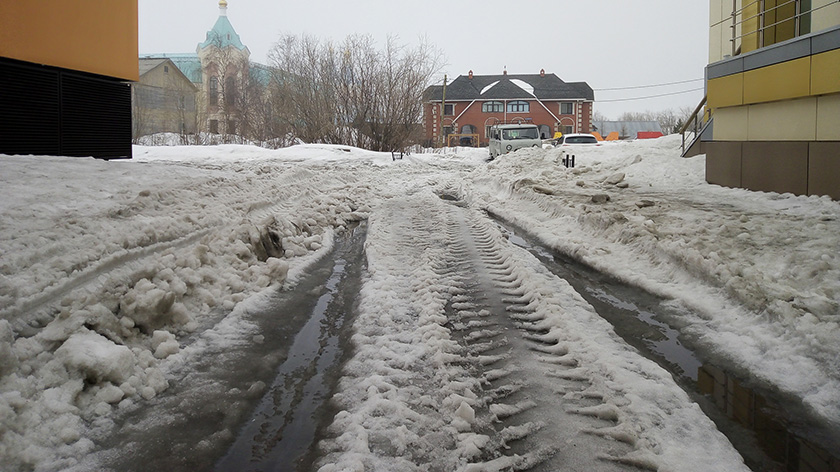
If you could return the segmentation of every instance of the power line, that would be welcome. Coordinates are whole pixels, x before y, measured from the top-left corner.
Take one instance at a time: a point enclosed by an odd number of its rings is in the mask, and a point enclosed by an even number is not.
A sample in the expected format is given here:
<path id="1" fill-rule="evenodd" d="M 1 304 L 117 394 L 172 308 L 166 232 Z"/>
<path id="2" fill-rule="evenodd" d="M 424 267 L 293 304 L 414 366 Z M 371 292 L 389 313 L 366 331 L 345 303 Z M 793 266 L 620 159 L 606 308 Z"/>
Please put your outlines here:
<path id="1" fill-rule="evenodd" d="M 640 97 L 622 99 L 600 100 L 596 100 L 596 103 L 619 102 L 641 100 L 648 99 L 681 94 L 700 91 L 705 89 L 701 87 L 701 88 L 669 93 L 660 94 Z"/>
<path id="2" fill-rule="evenodd" d="M 665 86 L 682 84 L 700 81 L 706 80 L 702 78 L 697 79 L 693 79 L 681 81 L 666 83 L 647 85 L 636 86 L 622 87 L 611 88 L 593 89 L 595 91 L 610 91 L 625 90 L 638 89 L 660 87 Z"/>

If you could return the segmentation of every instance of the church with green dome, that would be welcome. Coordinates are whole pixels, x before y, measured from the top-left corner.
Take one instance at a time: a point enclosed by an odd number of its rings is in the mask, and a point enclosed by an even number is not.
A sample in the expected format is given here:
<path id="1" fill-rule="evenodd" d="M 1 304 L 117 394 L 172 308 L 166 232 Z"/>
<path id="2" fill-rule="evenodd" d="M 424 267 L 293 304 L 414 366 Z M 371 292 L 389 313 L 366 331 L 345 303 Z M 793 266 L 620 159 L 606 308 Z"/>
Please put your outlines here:
<path id="1" fill-rule="evenodd" d="M 227 15 L 228 5 L 227 0 L 219 0 L 219 17 L 202 42 L 198 43 L 194 53 L 168 53 L 144 55 L 140 56 L 140 82 L 135 86 L 134 103 L 135 123 L 134 138 L 163 132 L 178 133 L 184 135 L 220 135 L 223 142 L 234 141 L 250 134 L 253 126 L 243 121 L 244 109 L 255 94 L 267 94 L 271 73 L 267 66 L 250 61 L 250 51 L 234 28 Z"/>

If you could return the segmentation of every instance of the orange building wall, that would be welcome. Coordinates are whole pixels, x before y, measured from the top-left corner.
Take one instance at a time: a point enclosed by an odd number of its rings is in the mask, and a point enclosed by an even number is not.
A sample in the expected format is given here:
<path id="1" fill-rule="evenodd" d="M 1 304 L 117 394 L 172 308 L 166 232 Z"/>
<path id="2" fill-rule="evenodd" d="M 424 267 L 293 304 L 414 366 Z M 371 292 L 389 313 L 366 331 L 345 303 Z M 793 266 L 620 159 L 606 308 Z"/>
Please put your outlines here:
<path id="1" fill-rule="evenodd" d="M 1 0 L 0 5 L 0 56 L 35 63 L 53 66 L 135 81 L 139 79 L 138 62 L 138 13 L 137 0 L 76 0 L 72 1 L 56 0 Z"/>

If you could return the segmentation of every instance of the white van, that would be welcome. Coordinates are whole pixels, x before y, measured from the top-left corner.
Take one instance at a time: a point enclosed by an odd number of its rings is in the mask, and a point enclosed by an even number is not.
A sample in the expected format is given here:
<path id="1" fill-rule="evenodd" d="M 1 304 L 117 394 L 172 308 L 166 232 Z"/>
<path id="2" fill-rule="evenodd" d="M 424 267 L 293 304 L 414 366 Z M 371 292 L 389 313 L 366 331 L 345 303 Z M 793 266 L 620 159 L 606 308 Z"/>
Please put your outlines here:
<path id="1" fill-rule="evenodd" d="M 521 148 L 528 147 L 535 147 L 542 148 L 542 142 L 538 127 L 532 124 L 506 124 L 493 126 L 490 128 L 489 151 L 491 160 L 502 154 L 513 152 Z"/>

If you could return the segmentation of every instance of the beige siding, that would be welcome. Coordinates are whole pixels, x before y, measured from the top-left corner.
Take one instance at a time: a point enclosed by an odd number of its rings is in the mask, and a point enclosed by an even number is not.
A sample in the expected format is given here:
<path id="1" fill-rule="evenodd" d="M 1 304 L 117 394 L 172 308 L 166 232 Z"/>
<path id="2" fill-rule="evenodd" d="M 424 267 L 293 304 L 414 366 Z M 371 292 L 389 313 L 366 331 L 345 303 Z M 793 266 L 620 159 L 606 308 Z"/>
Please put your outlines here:
<path id="1" fill-rule="evenodd" d="M 748 133 L 749 111 L 749 107 L 733 107 L 731 108 L 721 108 L 716 111 L 714 117 L 714 141 L 745 141 L 749 138 Z"/>
<path id="2" fill-rule="evenodd" d="M 818 97 L 817 108 L 818 123 L 817 126 L 817 140 L 822 141 L 840 141 L 840 94 L 834 94 L 825 96 Z"/>
<path id="3" fill-rule="evenodd" d="M 710 7 L 710 18 L 709 23 L 710 27 L 709 48 L 709 63 L 713 63 L 721 60 L 727 55 L 731 54 L 731 48 L 729 44 L 730 30 L 727 24 L 721 22 L 730 15 L 728 12 L 724 13 L 724 2 L 721 0 L 711 0 Z"/>
<path id="4" fill-rule="evenodd" d="M 715 111 L 714 141 L 840 141 L 840 93 L 826 96 L 814 97 L 737 107 L 720 108 Z"/>
<path id="5" fill-rule="evenodd" d="M 815 96 L 802 99 L 753 105 L 749 106 L 748 135 L 748 140 L 753 141 L 812 141 L 816 139 L 817 103 Z"/>
<path id="6" fill-rule="evenodd" d="M 814 9 L 828 5 L 828 6 L 816 11 L 812 14 L 812 20 L 811 31 L 814 32 L 820 31 L 835 26 L 840 25 L 840 4 L 835 0 L 812 0 L 812 7 Z"/>
<path id="7" fill-rule="evenodd" d="M 723 59 L 725 55 L 731 54 L 729 52 L 723 52 L 729 48 L 729 39 L 727 35 L 729 29 L 723 25 L 718 25 L 710 28 L 709 49 L 709 63 L 717 62 Z"/>

